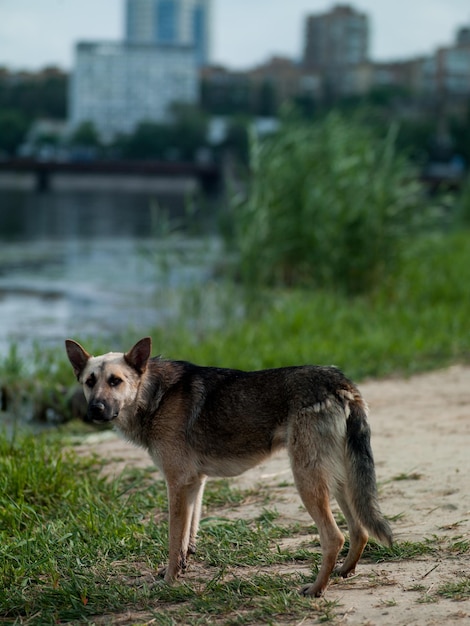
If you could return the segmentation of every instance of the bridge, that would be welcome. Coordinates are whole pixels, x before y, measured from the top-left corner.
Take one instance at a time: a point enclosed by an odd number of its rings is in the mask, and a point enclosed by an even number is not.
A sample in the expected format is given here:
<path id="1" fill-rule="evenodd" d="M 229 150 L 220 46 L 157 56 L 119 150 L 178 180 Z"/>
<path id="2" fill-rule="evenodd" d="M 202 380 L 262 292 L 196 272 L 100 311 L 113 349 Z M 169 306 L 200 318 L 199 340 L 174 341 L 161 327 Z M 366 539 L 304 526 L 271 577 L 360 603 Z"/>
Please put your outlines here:
<path id="1" fill-rule="evenodd" d="M 217 191 L 222 183 L 222 168 L 213 163 L 201 163 L 158 161 L 105 160 L 75 161 L 47 161 L 31 159 L 12 159 L 0 160 L 0 172 L 27 173 L 33 174 L 36 179 L 36 189 L 40 192 L 49 191 L 51 184 L 51 178 L 56 174 L 96 175 L 127 176 L 140 176 L 178 178 L 194 178 L 198 180 L 203 190 L 209 194 Z"/>

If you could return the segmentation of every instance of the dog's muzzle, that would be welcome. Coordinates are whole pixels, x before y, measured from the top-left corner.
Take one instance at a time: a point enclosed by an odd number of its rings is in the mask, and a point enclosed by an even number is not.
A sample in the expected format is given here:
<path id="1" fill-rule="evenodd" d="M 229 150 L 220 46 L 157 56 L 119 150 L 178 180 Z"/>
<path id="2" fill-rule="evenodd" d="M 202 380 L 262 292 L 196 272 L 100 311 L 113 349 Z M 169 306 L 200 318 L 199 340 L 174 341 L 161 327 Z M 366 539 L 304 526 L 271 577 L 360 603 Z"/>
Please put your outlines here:
<path id="1" fill-rule="evenodd" d="M 109 422 L 113 420 L 115 416 L 109 410 L 103 402 L 96 402 L 88 405 L 87 418 L 91 421 L 97 423 Z"/>

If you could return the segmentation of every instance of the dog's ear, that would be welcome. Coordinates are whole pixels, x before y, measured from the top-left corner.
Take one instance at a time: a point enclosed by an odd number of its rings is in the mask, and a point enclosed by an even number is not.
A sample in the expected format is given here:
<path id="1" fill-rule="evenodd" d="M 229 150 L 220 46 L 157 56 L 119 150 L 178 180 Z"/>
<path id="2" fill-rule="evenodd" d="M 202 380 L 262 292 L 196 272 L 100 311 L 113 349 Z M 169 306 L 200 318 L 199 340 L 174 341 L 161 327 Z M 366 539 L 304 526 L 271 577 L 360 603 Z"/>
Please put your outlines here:
<path id="1" fill-rule="evenodd" d="M 145 337 L 136 343 L 128 352 L 124 354 L 124 358 L 127 364 L 130 366 L 140 374 L 144 372 L 151 354 L 151 337 Z"/>
<path id="2" fill-rule="evenodd" d="M 82 372 L 91 356 L 80 344 L 73 340 L 69 339 L 65 340 L 66 351 L 69 359 L 74 371 L 76 378 L 79 379 Z"/>

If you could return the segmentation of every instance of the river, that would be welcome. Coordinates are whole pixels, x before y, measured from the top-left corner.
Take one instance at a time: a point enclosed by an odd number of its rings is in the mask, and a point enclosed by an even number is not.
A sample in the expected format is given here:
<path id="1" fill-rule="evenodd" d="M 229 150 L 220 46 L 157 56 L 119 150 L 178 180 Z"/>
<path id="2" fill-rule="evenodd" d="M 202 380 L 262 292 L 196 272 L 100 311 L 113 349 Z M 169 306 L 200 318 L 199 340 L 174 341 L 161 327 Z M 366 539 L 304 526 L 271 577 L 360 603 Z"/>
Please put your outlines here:
<path id="1" fill-rule="evenodd" d="M 35 344 L 62 347 L 65 337 L 84 338 L 97 335 L 111 339 L 126 331 L 135 330 L 136 336 L 177 313 L 178 299 L 174 292 L 186 286 L 201 286 L 210 278 L 212 263 L 220 253 L 220 243 L 216 237 L 207 235 L 196 238 L 174 233 L 175 224 L 181 224 L 184 219 L 187 196 L 177 193 L 115 189 L 56 189 L 47 193 L 38 193 L 31 189 L 0 189 L 0 355 L 6 355 L 12 343 L 16 345 L 21 355 L 27 353 Z"/>

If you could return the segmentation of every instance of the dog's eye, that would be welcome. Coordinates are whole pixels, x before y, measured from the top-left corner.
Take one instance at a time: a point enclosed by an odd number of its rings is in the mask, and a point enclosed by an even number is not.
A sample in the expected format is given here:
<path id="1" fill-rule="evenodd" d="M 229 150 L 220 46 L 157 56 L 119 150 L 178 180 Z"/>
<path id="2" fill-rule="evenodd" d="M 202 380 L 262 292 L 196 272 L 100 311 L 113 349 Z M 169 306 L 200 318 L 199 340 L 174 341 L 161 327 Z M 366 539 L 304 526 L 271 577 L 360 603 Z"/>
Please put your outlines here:
<path id="1" fill-rule="evenodd" d="M 96 382 L 96 378 L 94 374 L 92 374 L 87 378 L 85 382 L 86 386 L 90 388 L 94 387 L 94 386 Z"/>
<path id="2" fill-rule="evenodd" d="M 115 387 L 121 384 L 122 383 L 122 379 L 116 376 L 111 376 L 108 381 L 108 383 L 111 387 Z"/>

